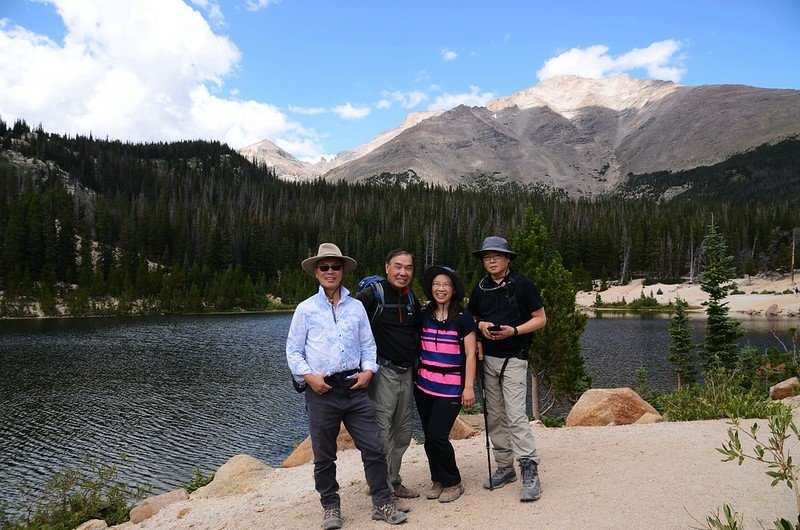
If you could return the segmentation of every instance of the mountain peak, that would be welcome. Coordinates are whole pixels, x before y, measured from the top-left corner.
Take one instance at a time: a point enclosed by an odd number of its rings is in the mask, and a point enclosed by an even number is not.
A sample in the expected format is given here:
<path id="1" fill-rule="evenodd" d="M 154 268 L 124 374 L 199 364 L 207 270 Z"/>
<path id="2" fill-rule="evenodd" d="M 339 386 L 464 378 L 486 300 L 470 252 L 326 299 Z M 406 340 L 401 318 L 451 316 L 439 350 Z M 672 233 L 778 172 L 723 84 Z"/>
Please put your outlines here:
<path id="1" fill-rule="evenodd" d="M 489 110 L 496 111 L 515 106 L 521 109 L 537 107 L 547 107 L 568 118 L 574 116 L 580 109 L 588 107 L 603 107 L 618 111 L 626 109 L 641 109 L 650 102 L 661 99 L 675 92 L 679 87 L 672 82 L 634 79 L 624 75 L 619 75 L 603 79 L 592 79 L 569 75 L 550 78 L 534 86 L 523 90 L 509 96 L 499 98 L 486 105 Z"/>

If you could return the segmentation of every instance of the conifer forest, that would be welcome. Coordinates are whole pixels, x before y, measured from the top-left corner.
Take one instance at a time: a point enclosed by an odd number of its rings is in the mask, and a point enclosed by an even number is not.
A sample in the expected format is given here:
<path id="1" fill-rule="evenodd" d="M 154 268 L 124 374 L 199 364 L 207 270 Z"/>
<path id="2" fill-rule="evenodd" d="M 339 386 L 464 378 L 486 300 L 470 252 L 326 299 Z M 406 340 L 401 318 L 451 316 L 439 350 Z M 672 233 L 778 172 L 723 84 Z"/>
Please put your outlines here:
<path id="1" fill-rule="evenodd" d="M 791 139 L 735 157 L 714 166 L 684 172 L 632 175 L 615 193 L 593 198 L 571 198 L 558 191 L 510 184 L 482 189 L 445 189 L 425 184 L 379 185 L 318 180 L 300 183 L 279 180 L 268 167 L 254 165 L 223 143 L 202 141 L 142 144 L 51 134 L 20 121 L 10 124 L 0 121 L 0 316 L 15 316 L 27 301 L 36 300 L 45 314 L 55 314 L 58 305 L 70 314 L 174 313 L 263 309 L 305 298 L 314 291 L 316 282 L 298 266 L 323 241 L 333 242 L 358 261 L 358 269 L 344 281 L 352 289 L 360 276 L 383 272 L 383 260 L 389 250 L 402 246 L 413 252 L 418 273 L 432 263 L 451 265 L 471 284 L 483 271 L 471 254 L 488 234 L 512 237 L 523 224 L 526 206 L 543 215 L 549 233 L 579 289 L 591 287 L 592 279 L 625 282 L 634 277 L 671 281 L 696 277 L 703 260 L 702 242 L 711 217 L 728 244 L 738 275 L 789 270 L 800 214 L 800 139 Z M 668 188 L 686 190 L 667 201 L 660 198 Z"/>

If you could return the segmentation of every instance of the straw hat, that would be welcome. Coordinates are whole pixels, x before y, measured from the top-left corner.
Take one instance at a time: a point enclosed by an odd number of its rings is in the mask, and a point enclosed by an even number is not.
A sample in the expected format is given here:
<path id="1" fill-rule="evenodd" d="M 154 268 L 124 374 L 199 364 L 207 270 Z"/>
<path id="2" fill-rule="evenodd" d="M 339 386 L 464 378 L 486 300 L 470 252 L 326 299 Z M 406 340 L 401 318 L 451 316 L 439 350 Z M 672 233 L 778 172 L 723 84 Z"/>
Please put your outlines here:
<path id="1" fill-rule="evenodd" d="M 337 245 L 330 243 L 323 243 L 319 246 L 317 255 L 303 260 L 301 265 L 304 271 L 315 277 L 315 270 L 317 262 L 321 259 L 326 258 L 338 258 L 342 260 L 344 273 L 348 273 L 355 269 L 357 262 L 351 257 L 343 255 L 341 251 Z"/>

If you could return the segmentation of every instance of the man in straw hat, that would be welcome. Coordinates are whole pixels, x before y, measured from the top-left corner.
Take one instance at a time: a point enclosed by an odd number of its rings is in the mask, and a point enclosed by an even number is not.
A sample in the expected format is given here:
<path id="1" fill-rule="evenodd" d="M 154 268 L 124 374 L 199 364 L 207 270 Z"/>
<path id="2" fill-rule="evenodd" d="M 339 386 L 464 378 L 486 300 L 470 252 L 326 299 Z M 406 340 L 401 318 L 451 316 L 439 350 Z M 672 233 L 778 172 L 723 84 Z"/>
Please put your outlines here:
<path id="1" fill-rule="evenodd" d="M 407 521 L 407 516 L 393 505 L 387 479 L 387 466 L 383 444 L 380 438 L 373 405 L 367 391 L 371 378 L 378 369 L 375 344 L 363 304 L 349 296 L 347 288 L 341 285 L 343 276 L 356 267 L 356 261 L 345 255 L 332 242 L 319 245 L 318 254 L 303 261 L 302 268 L 317 279 L 320 287 L 317 293 L 299 304 L 293 316 L 286 344 L 287 361 L 295 382 L 307 385 L 305 397 L 314 462 L 315 487 L 320 494 L 324 511 L 322 527 L 327 530 L 342 527 L 339 485 L 336 479 L 336 442 L 342 421 L 361 453 L 373 504 L 373 519 L 398 524 Z"/>
<path id="2" fill-rule="evenodd" d="M 541 486 L 538 474 L 539 455 L 526 411 L 528 352 L 532 343 L 531 333 L 546 325 L 546 315 L 539 290 L 531 280 L 509 268 L 516 255 L 503 237 L 491 236 L 484 239 L 481 249 L 473 252 L 473 256 L 482 260 L 488 274 L 475 285 L 470 296 L 468 308 L 475 318 L 484 353 L 485 394 L 488 411 L 488 431 L 492 442 L 497 469 L 485 482 L 484 487 L 490 489 L 499 488 L 518 479 L 513 464 L 516 456 L 522 476 L 521 501 L 533 501 L 541 496 Z"/>

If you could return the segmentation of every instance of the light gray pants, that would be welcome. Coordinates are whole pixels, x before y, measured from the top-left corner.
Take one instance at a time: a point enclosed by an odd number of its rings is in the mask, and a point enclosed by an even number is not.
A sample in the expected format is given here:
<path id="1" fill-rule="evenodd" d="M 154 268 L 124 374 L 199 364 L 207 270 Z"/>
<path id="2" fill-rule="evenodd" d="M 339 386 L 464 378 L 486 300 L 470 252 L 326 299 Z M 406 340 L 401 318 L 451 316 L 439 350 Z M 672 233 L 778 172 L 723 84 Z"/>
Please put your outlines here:
<path id="1" fill-rule="evenodd" d="M 488 418 L 488 431 L 493 447 L 496 465 L 500 467 L 512 467 L 515 455 L 518 460 L 524 458 L 532 459 L 539 465 L 540 458 L 536 447 L 535 440 L 526 411 L 527 379 L 528 362 L 524 360 L 515 358 L 509 359 L 501 382 L 499 376 L 505 359 L 487 356 L 484 360 L 485 387 Z"/>
<path id="2" fill-rule="evenodd" d="M 372 379 L 370 383 L 369 392 L 374 404 L 379 433 L 385 447 L 388 469 L 388 480 L 392 491 L 401 484 L 400 469 L 403 456 L 410 444 L 412 434 L 413 414 L 413 389 L 412 376 L 413 368 L 408 369 L 405 373 L 399 374 L 387 367 L 382 366 Z"/>

